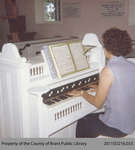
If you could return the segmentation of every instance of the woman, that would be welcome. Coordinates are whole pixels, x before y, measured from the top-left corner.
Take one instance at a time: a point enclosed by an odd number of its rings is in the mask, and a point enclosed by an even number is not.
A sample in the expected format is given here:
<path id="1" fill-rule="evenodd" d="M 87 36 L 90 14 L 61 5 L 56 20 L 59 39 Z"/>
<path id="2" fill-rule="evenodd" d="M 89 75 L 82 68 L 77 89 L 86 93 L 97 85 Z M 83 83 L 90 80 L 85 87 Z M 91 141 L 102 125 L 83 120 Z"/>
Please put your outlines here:
<path id="1" fill-rule="evenodd" d="M 127 55 L 132 49 L 131 44 L 131 39 L 127 32 L 116 28 L 111 28 L 105 32 L 102 36 L 105 55 L 109 60 L 107 64 L 103 69 L 100 75 L 99 80 L 99 84 L 96 92 L 96 96 L 89 95 L 87 91 L 80 91 L 74 90 L 69 94 L 76 96 L 81 96 L 89 102 L 98 108 L 100 108 L 104 105 L 105 109 L 105 113 L 100 113 L 90 114 L 78 121 L 76 132 L 76 137 L 87 137 L 94 138 L 100 135 L 112 137 L 123 137 L 131 133 L 135 130 L 135 64 L 132 63 L 126 60 L 123 56 Z"/>

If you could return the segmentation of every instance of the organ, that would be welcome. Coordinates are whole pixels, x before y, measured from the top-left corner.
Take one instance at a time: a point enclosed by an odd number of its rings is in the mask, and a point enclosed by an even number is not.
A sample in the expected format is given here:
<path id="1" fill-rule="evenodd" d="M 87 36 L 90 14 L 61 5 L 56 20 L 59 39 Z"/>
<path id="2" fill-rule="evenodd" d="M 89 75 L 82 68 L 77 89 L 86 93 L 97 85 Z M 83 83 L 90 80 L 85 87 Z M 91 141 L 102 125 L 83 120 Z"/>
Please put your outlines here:
<path id="1" fill-rule="evenodd" d="M 31 41 L 16 43 L 8 43 L 4 45 L 0 54 L 0 137 L 27 138 L 63 137 L 75 137 L 75 131 L 77 120 L 92 112 L 96 110 L 94 106 L 90 104 L 81 97 L 73 97 L 67 94 L 71 89 L 79 89 L 88 90 L 91 84 L 97 84 L 99 75 L 99 68 L 97 67 L 91 69 L 90 64 L 87 59 L 83 54 L 84 47 L 82 45 L 81 41 L 77 39 L 65 39 L 59 40 L 55 39 L 50 41 L 49 40 Z M 19 49 L 21 50 L 19 55 Z M 89 94 L 95 94 L 94 92 Z"/>

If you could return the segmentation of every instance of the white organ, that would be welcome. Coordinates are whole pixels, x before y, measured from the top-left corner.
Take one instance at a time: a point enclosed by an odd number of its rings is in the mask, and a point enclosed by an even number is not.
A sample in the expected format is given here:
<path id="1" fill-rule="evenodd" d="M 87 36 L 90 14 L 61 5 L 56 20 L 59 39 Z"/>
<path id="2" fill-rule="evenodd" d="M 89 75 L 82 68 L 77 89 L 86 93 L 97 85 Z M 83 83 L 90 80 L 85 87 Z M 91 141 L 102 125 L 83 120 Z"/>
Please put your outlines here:
<path id="1" fill-rule="evenodd" d="M 67 94 L 70 90 L 77 88 L 87 90 L 88 88 L 88 84 L 92 83 L 96 84 L 98 80 L 99 68 L 90 69 L 90 62 L 87 63 L 83 54 L 83 47 L 80 40 L 75 39 L 70 40 L 59 40 L 55 42 L 43 41 L 45 40 L 40 41 L 19 43 L 14 44 L 10 43 L 4 45 L 0 54 L 0 137 L 23 138 L 35 138 L 58 137 L 75 137 L 75 132 L 76 124 L 77 120 L 81 118 L 91 112 L 95 111 L 97 109 L 95 107 L 87 102 L 81 97 L 72 97 Z M 51 53 L 55 51 L 58 56 L 58 54 L 53 47 L 57 48 L 58 52 L 59 50 L 62 56 L 65 47 L 71 51 L 62 57 L 68 58 L 66 62 L 70 64 L 68 54 L 72 56 L 70 61 L 73 61 L 73 66 L 59 63 L 59 59 L 63 59 L 59 56 L 56 57 Z M 19 49 L 23 48 L 25 44 L 26 48 L 19 55 Z M 80 51 L 79 55 L 75 58 L 74 53 L 75 55 L 76 51 Z M 47 48 L 47 51 L 44 51 L 44 48 Z M 69 72 L 62 73 L 67 70 Z M 73 58 L 77 60 L 72 60 Z M 79 60 L 78 64 L 77 58 Z"/>

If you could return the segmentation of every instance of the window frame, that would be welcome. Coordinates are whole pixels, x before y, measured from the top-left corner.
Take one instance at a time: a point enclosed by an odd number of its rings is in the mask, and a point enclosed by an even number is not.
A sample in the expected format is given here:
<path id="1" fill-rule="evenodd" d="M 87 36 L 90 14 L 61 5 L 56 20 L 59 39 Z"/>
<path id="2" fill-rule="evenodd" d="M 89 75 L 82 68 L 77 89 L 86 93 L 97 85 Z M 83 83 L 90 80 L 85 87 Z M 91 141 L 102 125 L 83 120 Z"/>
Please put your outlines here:
<path id="1" fill-rule="evenodd" d="M 43 0 L 35 0 L 35 24 L 50 24 L 61 23 L 62 21 L 62 0 L 59 0 L 60 2 L 59 8 L 60 6 L 59 11 L 60 9 L 59 14 L 59 18 L 61 19 L 54 21 L 48 21 L 44 19 L 44 4 Z"/>

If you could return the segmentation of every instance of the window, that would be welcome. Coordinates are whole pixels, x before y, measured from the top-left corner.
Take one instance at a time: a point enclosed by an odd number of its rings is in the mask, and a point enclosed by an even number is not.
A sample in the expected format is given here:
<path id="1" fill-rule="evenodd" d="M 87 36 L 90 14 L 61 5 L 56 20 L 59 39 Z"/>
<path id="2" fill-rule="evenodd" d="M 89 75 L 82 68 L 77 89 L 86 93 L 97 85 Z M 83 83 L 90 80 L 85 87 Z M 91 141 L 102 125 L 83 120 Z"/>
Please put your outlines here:
<path id="1" fill-rule="evenodd" d="M 35 17 L 36 23 L 40 23 L 51 22 L 57 22 L 61 21 L 61 0 L 35 0 Z"/>

